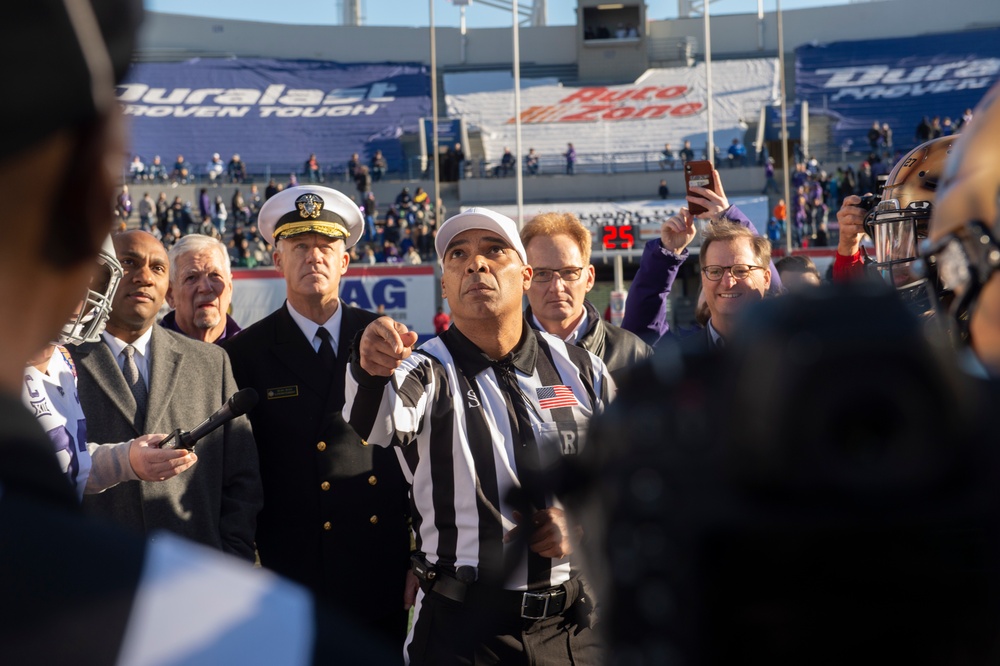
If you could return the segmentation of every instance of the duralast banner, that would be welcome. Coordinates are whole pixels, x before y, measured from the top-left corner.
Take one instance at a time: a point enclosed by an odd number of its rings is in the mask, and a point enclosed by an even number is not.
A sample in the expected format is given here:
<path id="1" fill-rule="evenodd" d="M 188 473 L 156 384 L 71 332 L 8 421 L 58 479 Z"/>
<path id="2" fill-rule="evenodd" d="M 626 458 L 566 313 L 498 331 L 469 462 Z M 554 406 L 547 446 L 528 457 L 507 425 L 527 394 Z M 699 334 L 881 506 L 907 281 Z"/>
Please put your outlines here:
<path id="1" fill-rule="evenodd" d="M 904 148 L 914 145 L 915 130 L 923 116 L 958 122 L 966 108 L 973 108 L 1000 75 L 1000 29 L 845 42 L 799 47 L 796 51 L 796 94 L 798 99 L 808 101 L 811 114 L 826 110 L 837 119 L 834 137 L 842 146 L 848 139 L 854 148 L 868 150 L 867 132 L 876 121 L 889 124 L 893 131 L 893 147 Z"/>
<path id="2" fill-rule="evenodd" d="M 132 125 L 132 150 L 148 161 L 158 154 L 169 170 L 179 154 L 197 170 L 205 165 L 216 151 L 227 161 L 236 152 L 252 168 L 268 163 L 275 166 L 302 165 L 310 153 L 315 153 L 321 165 L 343 166 L 354 151 L 367 160 L 376 149 L 382 150 L 392 168 L 402 168 L 403 154 L 399 139 L 404 131 L 416 131 L 420 118 L 430 114 L 430 78 L 426 67 L 419 64 L 341 64 L 324 61 L 288 61 L 264 59 L 198 59 L 180 63 L 138 63 L 117 90 L 117 97 Z"/>

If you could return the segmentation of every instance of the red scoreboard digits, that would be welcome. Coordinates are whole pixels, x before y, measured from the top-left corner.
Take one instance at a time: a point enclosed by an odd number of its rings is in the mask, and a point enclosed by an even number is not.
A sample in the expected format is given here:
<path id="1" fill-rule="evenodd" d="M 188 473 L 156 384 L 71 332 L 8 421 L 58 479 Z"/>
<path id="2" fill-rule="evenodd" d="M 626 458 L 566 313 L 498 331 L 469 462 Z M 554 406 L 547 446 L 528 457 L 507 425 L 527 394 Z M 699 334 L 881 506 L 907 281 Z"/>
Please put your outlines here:
<path id="1" fill-rule="evenodd" d="M 613 226 L 603 225 L 602 242 L 604 250 L 625 250 L 632 249 L 634 245 L 634 239 L 633 226 L 629 225 Z"/>

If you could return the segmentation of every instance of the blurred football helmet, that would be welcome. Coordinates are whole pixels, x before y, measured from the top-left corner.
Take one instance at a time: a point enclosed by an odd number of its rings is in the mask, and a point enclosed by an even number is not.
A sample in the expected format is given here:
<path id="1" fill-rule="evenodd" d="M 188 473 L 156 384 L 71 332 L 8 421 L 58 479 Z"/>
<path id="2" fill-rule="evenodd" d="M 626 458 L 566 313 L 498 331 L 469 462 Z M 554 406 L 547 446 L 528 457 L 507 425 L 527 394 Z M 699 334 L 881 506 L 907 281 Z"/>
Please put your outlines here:
<path id="1" fill-rule="evenodd" d="M 927 238 L 929 223 L 939 183 L 943 176 L 947 159 L 957 137 L 948 136 L 928 141 L 909 152 L 897 163 L 888 176 L 879 201 L 867 216 L 865 222 L 866 229 L 873 242 L 875 250 L 875 268 L 886 283 L 906 295 L 923 298 L 925 294 L 925 275 L 917 263 L 920 259 L 920 241 Z"/>
<path id="2" fill-rule="evenodd" d="M 112 308 L 112 300 L 123 274 L 123 269 L 116 257 L 113 241 L 109 235 L 103 243 L 98 255 L 98 266 L 87 293 L 78 310 L 64 326 L 60 334 L 58 343 L 62 345 L 98 341 L 104 329 Z"/>
<path id="3" fill-rule="evenodd" d="M 989 91 L 976 108 L 973 121 L 963 128 L 944 172 L 938 197 L 929 226 L 928 240 L 922 249 L 927 264 L 929 277 L 934 277 L 934 293 L 939 303 L 956 321 L 963 339 L 975 334 L 971 316 L 984 289 L 1000 265 L 1000 239 L 996 227 L 1000 213 L 1000 164 L 997 160 L 995 149 L 1000 141 L 1000 83 Z"/>

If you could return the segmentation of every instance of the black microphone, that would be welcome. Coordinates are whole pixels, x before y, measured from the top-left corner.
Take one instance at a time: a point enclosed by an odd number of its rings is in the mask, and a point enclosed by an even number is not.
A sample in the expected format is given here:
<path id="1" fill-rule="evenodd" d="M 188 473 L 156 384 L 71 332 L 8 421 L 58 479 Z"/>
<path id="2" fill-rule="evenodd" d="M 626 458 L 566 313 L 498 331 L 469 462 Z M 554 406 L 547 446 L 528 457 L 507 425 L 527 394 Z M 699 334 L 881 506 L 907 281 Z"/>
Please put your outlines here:
<path id="1" fill-rule="evenodd" d="M 214 430 L 235 418 L 247 413 L 255 407 L 259 399 L 256 391 L 252 388 L 245 388 L 236 393 L 218 410 L 191 431 L 183 432 L 177 429 L 159 443 L 159 448 L 168 449 L 181 448 L 192 449 L 197 441 Z"/>

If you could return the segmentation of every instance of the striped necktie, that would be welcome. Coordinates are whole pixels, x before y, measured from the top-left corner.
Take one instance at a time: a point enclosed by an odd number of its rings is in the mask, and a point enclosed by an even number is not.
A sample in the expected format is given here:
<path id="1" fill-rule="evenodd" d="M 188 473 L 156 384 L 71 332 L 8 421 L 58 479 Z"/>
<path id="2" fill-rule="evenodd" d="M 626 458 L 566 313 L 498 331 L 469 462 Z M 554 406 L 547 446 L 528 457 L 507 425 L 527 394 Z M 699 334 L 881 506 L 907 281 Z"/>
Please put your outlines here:
<path id="1" fill-rule="evenodd" d="M 127 345 L 122 352 L 124 355 L 123 374 L 131 392 L 135 399 L 137 410 L 137 422 L 142 422 L 146 412 L 148 397 L 148 390 L 135 362 L 134 356 L 136 349 L 131 345 Z"/>

